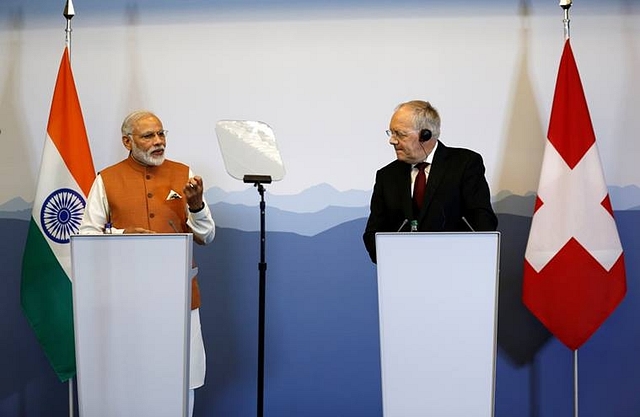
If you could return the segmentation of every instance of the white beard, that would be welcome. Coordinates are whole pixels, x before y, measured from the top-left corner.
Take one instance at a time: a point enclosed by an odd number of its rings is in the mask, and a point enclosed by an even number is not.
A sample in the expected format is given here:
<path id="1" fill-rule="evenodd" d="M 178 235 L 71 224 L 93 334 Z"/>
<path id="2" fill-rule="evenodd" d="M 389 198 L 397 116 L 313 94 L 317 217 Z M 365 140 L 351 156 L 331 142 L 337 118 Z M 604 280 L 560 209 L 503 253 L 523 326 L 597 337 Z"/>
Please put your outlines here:
<path id="1" fill-rule="evenodd" d="M 159 166 L 164 162 L 165 158 L 164 154 L 158 157 L 152 155 L 152 152 L 160 149 L 164 150 L 164 146 L 160 146 L 153 148 L 151 148 L 146 152 L 137 147 L 137 145 L 132 140 L 132 155 L 134 159 L 145 165 L 150 166 Z"/>

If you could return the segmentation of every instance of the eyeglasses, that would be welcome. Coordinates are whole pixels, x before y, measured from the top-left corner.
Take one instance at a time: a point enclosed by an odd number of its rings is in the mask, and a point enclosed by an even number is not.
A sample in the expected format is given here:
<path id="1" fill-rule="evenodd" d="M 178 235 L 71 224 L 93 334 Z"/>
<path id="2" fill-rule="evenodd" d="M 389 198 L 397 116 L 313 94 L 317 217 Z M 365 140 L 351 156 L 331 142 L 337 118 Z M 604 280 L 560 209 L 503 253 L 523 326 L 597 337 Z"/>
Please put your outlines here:
<path id="1" fill-rule="evenodd" d="M 160 130 L 158 131 L 145 133 L 141 135 L 135 134 L 131 134 L 128 136 L 137 136 L 146 141 L 151 140 L 157 135 L 159 139 L 165 140 L 168 133 L 168 131 L 166 130 Z"/>
<path id="2" fill-rule="evenodd" d="M 384 131 L 389 138 L 394 137 L 395 137 L 399 139 L 403 139 L 407 137 L 411 133 L 417 132 L 417 130 L 412 130 L 407 132 L 403 132 L 392 130 L 388 130 Z"/>

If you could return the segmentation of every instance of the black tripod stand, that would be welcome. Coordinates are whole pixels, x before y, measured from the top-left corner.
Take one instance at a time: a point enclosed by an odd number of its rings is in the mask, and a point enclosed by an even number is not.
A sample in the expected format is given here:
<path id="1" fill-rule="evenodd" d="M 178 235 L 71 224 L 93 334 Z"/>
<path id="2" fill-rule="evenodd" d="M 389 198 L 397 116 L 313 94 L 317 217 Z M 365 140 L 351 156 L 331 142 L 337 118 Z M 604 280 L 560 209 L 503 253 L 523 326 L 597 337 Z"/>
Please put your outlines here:
<path id="1" fill-rule="evenodd" d="M 258 364 L 257 387 L 257 416 L 262 417 L 264 409 L 264 346 L 265 324 L 265 306 L 266 274 L 267 264 L 265 260 L 265 245 L 266 241 L 265 236 L 265 213 L 264 188 L 263 184 L 269 184 L 272 180 L 271 176 L 255 175 L 245 175 L 243 179 L 244 183 L 253 183 L 257 188 L 260 195 L 260 260 L 258 264 L 259 276 L 259 304 L 258 343 Z"/>

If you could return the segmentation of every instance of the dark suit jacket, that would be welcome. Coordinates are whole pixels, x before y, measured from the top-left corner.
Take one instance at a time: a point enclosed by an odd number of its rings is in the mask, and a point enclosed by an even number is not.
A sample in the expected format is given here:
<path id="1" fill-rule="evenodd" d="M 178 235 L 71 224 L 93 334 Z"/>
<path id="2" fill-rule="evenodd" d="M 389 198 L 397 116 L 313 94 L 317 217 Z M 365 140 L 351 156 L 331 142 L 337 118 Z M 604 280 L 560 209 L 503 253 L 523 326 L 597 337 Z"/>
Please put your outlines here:
<path id="1" fill-rule="evenodd" d="M 397 160 L 377 171 L 370 207 L 370 213 L 363 237 L 364 243 L 372 261 L 376 263 L 375 232 L 397 232 L 405 220 L 410 221 L 414 219 L 418 221 L 418 231 L 471 231 L 462 219 L 463 215 L 475 231 L 495 231 L 497 226 L 497 218 L 490 203 L 490 191 L 485 176 L 485 169 L 481 155 L 468 149 L 447 147 L 439 141 L 428 177 L 422 210 L 418 213 L 413 213 L 411 194 L 411 165 Z M 408 222 L 401 231 L 410 231 Z"/>

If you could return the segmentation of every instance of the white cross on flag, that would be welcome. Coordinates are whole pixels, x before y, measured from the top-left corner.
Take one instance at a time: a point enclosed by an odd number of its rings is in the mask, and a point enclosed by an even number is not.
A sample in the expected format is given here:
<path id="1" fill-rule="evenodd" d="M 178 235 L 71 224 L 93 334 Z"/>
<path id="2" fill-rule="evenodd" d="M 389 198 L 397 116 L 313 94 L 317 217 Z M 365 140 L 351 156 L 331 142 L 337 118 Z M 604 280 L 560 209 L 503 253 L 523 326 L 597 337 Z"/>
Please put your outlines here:
<path id="1" fill-rule="evenodd" d="M 525 257 L 523 289 L 523 302 L 542 323 L 562 342 L 572 350 L 578 349 L 600 326 L 614 310 L 626 294 L 624 257 L 604 177 L 587 104 L 570 43 L 567 38 L 559 68 L 535 207 Z"/>

